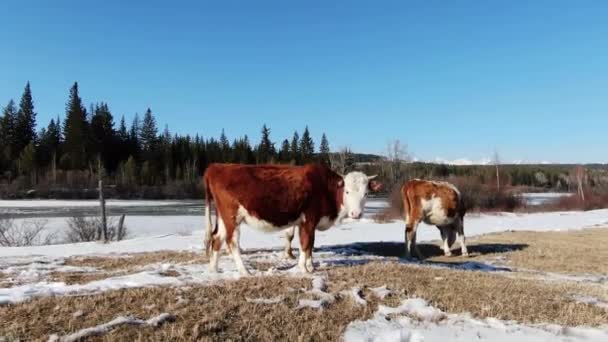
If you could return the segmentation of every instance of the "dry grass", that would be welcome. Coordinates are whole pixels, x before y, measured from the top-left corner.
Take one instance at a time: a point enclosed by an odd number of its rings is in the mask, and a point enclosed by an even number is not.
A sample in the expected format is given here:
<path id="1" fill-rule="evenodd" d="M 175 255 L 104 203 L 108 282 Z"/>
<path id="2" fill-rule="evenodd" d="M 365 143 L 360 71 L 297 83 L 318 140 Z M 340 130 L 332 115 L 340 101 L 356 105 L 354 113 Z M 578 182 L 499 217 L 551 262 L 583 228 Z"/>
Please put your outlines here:
<path id="1" fill-rule="evenodd" d="M 486 261 L 491 260 L 495 261 L 497 257 L 505 258 L 504 263 L 509 266 L 540 271 L 573 274 L 595 274 L 604 275 L 608 274 L 608 249 L 606 245 L 608 238 L 608 229 L 587 229 L 578 231 L 550 232 L 508 232 L 484 235 L 468 239 L 469 251 L 472 257 L 466 260 Z M 427 256 L 433 256 L 428 260 L 443 262 L 459 262 L 463 259 L 452 257 L 443 257 L 438 243 L 434 245 L 421 245 L 422 252 Z M 455 254 L 459 254 L 459 248 L 454 248 Z"/>
<path id="2" fill-rule="evenodd" d="M 58 282 L 62 282 L 69 285 L 78 284 L 85 284 L 94 281 L 105 279 L 110 277 L 124 275 L 128 274 L 128 272 L 115 272 L 111 273 L 103 272 L 53 272 L 49 274 L 47 281 Z"/>
<path id="3" fill-rule="evenodd" d="M 142 266 L 157 263 L 207 263 L 208 259 L 203 254 L 191 252 L 164 251 L 158 252 L 151 252 L 122 255 L 118 255 L 110 257 L 73 257 L 65 259 L 65 264 L 70 266 L 89 267 L 94 267 L 106 271 L 112 271 L 130 269 L 135 269 Z"/>
<path id="4" fill-rule="evenodd" d="M 114 291 L 99 295 L 76 297 L 49 297 L 37 299 L 23 304 L 0 307 L 0 334 L 11 338 L 35 338 L 44 339 L 51 333 L 67 334 L 83 328 L 109 321 L 119 315 L 131 314 L 143 318 L 148 318 L 165 311 L 177 315 L 177 321 L 172 324 L 167 324 L 157 329 L 136 327 L 122 327 L 100 338 L 107 341 L 122 340 L 236 340 L 297 340 L 301 337 L 316 340 L 338 340 L 345 326 L 354 319 L 370 317 L 373 312 L 371 307 L 359 307 L 347 300 L 339 300 L 324 311 L 305 310 L 293 311 L 303 292 L 291 290 L 309 286 L 310 280 L 291 278 L 268 277 L 263 279 L 251 278 L 205 287 L 197 287 L 182 291 L 175 288 L 152 288 Z M 284 302 L 274 305 L 246 303 L 245 298 L 269 298 L 279 295 L 286 296 Z M 76 311 L 83 311 L 82 317 L 73 317 Z M 188 302 L 180 304 L 177 300 L 178 296 Z"/>
<path id="5" fill-rule="evenodd" d="M 322 311 L 307 309 L 294 311 L 299 299 L 309 297 L 298 289 L 310 287 L 310 280 L 298 278 L 265 277 L 261 278 L 245 278 L 204 287 L 178 288 L 149 288 L 114 291 L 102 294 L 77 297 L 43 297 L 21 304 L 0 307 L 0 334 L 12 339 L 46 339 L 50 333 L 68 334 L 80 329 L 110 321 L 117 316 L 131 314 L 141 318 L 148 318 L 167 311 L 177 316 L 177 321 L 155 329 L 129 326 L 121 327 L 100 338 L 105 341 L 122 340 L 252 340 L 256 341 L 285 340 L 339 340 L 347 324 L 356 319 L 367 319 L 373 315 L 379 302 L 366 288 L 363 292 L 369 301 L 368 306 L 358 306 L 349 299 L 340 299 Z M 495 317 L 532 323 L 547 322 L 569 325 L 600 325 L 608 321 L 608 312 L 593 306 L 575 303 L 570 297 L 570 293 L 586 293 L 585 288 L 572 284 L 563 284 L 508 278 L 488 273 L 439 269 L 392 263 L 375 263 L 362 266 L 335 268 L 328 272 L 329 291 L 336 292 L 356 286 L 373 287 L 387 285 L 398 293 L 395 297 L 384 300 L 381 304 L 394 306 L 402 299 L 414 296 L 421 297 L 447 312 L 469 312 L 478 317 Z M 270 298 L 279 295 L 286 297 L 283 302 L 273 305 L 247 303 L 244 298 Z M 82 311 L 82 316 L 74 317 L 76 311 Z"/>

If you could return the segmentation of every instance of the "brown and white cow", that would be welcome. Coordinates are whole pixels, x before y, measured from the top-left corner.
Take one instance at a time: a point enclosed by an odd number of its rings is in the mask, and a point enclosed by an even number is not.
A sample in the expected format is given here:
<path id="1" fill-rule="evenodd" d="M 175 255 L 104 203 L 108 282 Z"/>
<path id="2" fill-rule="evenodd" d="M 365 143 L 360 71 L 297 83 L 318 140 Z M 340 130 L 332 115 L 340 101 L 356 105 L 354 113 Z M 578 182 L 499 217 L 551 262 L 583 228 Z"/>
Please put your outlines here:
<path id="1" fill-rule="evenodd" d="M 445 182 L 426 181 L 415 179 L 403 185 L 401 189 L 401 193 L 404 205 L 405 219 L 405 234 L 406 256 L 411 258 L 412 250 L 416 253 L 418 258 L 424 258 L 416 245 L 416 235 L 417 227 L 421 221 L 431 225 L 435 225 L 441 232 L 444 254 L 448 257 L 451 253 L 450 248 L 457 236 L 461 249 L 461 254 L 466 257 L 468 253 L 465 243 L 463 221 L 465 210 L 459 190 L 452 184 Z"/>
<path id="2" fill-rule="evenodd" d="M 217 271 L 219 251 L 224 241 L 241 274 L 249 274 L 240 256 L 239 237 L 239 225 L 243 223 L 260 230 L 271 232 L 298 226 L 300 246 L 299 268 L 305 272 L 313 272 L 312 253 L 316 229 L 325 229 L 346 217 L 358 218 L 362 216 L 366 196 L 369 189 L 376 190 L 382 185 L 360 172 L 352 172 L 343 177 L 324 166 L 312 164 L 303 166 L 267 165 L 212 164 L 207 169 L 204 176 L 206 191 L 206 208 L 207 228 L 205 242 L 207 254 L 211 251 L 210 270 Z M 215 226 L 211 221 L 210 211 L 212 200 L 215 204 L 217 215 Z"/>

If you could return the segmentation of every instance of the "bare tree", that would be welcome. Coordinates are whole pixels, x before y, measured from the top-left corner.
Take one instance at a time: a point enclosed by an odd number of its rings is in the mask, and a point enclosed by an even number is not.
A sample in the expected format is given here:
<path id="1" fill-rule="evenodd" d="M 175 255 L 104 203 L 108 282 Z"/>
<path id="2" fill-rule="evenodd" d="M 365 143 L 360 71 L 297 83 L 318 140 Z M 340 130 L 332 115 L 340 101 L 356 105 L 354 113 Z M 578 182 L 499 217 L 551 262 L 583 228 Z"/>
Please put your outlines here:
<path id="1" fill-rule="evenodd" d="M 332 170 L 342 175 L 344 175 L 350 171 L 354 163 L 353 159 L 353 155 L 351 151 L 348 147 L 342 147 L 338 152 L 330 153 L 329 156 L 330 166 Z"/>
<path id="2" fill-rule="evenodd" d="M 583 166 L 578 165 L 580 166 L 576 166 L 575 170 L 575 174 L 577 185 L 578 194 L 583 202 L 585 201 L 585 197 L 583 187 L 586 171 Z"/>
<path id="3" fill-rule="evenodd" d="M 402 172 L 402 166 L 408 163 L 410 159 L 407 149 L 407 145 L 401 143 L 399 139 L 395 139 L 387 142 L 387 152 L 386 157 L 381 164 L 384 179 L 389 183 L 394 184 L 405 178 Z"/>
<path id="4" fill-rule="evenodd" d="M 500 161 L 500 156 L 498 150 L 495 149 L 493 159 L 493 163 L 495 166 L 496 176 L 496 180 L 497 192 L 500 192 L 500 179 L 499 166 L 501 162 Z"/>

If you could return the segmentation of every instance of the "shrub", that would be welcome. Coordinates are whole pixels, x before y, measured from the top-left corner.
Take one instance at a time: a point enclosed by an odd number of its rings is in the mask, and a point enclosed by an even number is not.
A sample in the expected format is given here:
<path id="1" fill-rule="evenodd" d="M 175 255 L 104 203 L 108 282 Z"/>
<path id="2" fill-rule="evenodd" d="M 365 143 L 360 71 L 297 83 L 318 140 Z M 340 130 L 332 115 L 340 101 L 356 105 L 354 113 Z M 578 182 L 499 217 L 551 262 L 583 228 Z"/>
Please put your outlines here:
<path id="1" fill-rule="evenodd" d="M 593 190 L 588 187 L 585 191 L 585 200 L 583 201 L 578 194 L 575 194 L 568 196 L 561 197 L 555 201 L 537 207 L 536 209 L 540 211 L 547 211 L 558 210 L 562 211 L 569 210 L 590 210 L 608 208 L 608 190 L 604 189 L 597 189 Z"/>
<path id="2" fill-rule="evenodd" d="M 70 243 L 94 241 L 102 239 L 101 232 L 102 223 L 100 217 L 93 217 L 75 216 L 68 219 L 68 227 L 65 233 L 65 240 Z M 125 239 L 127 236 L 127 227 L 120 224 L 120 218 L 112 217 L 107 220 L 107 235 L 108 241 L 119 241 Z"/>
<path id="3" fill-rule="evenodd" d="M 12 219 L 0 218 L 0 246 L 7 247 L 15 247 L 39 245 L 48 245 L 54 243 L 56 240 L 56 234 L 48 232 L 46 228 L 47 221 L 43 220 L 25 220 L 18 226 Z"/>

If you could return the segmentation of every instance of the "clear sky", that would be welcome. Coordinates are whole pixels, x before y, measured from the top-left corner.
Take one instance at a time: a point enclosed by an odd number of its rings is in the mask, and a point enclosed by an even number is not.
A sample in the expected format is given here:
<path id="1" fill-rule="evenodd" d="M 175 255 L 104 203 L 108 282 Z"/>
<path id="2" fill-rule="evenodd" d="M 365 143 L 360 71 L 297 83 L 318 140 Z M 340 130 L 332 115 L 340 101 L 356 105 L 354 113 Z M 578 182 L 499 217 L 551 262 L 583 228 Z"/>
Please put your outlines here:
<path id="1" fill-rule="evenodd" d="M 17 1 L 3 1 L 0 25 L 0 104 L 5 105 L 11 97 L 18 101 L 27 80 L 31 82 L 39 123 L 47 124 L 50 118 L 63 113 L 70 85 L 77 79 L 84 102 L 107 101 L 118 122 L 122 113 L 129 119 L 151 106 L 161 127 L 166 123 L 172 132 L 218 136 L 223 127 L 230 139 L 245 134 L 257 141 L 262 123 L 268 123 L 277 142 L 308 125 L 318 145 L 322 131 L 327 133 L 331 147 L 349 146 L 358 152 L 383 153 L 388 140 L 400 139 L 414 156 L 423 160 L 464 158 L 478 160 L 491 156 L 496 148 L 504 161 L 608 162 L 608 1 L 326 1 Z"/>

